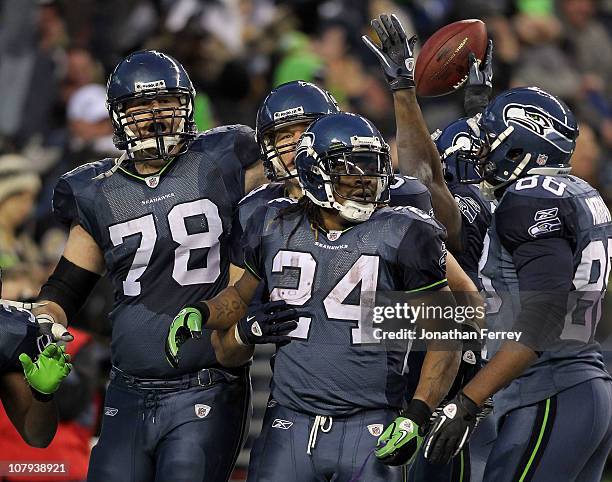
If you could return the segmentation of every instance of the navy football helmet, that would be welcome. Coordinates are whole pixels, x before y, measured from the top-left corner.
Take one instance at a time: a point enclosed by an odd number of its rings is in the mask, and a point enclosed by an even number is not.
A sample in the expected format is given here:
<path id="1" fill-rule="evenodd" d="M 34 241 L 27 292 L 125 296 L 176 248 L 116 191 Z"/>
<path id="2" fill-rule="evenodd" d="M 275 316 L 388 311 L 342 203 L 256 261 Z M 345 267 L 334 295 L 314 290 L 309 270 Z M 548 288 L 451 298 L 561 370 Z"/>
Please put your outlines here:
<path id="1" fill-rule="evenodd" d="M 275 143 L 275 133 L 280 129 L 299 123 L 310 123 L 323 115 L 340 112 L 335 99 L 326 91 L 311 83 L 302 81 L 293 81 L 281 85 L 270 92 L 263 102 L 257 113 L 256 126 L 256 137 L 261 150 L 264 168 L 268 179 L 273 182 L 292 178 L 298 176 L 295 169 L 289 169 L 282 160 L 282 154 L 295 151 L 297 142 L 288 143 L 277 149 Z"/>
<path id="2" fill-rule="evenodd" d="M 536 87 L 524 87 L 509 90 L 499 95 L 488 105 L 479 122 L 481 138 L 483 143 L 477 170 L 483 182 L 483 189 L 488 194 L 502 193 L 504 187 L 519 178 L 534 174 L 551 175 L 567 174 L 571 171 L 570 160 L 575 148 L 578 129 L 576 119 L 568 107 L 558 98 Z"/>
<path id="3" fill-rule="evenodd" d="M 389 203 L 389 186 L 394 176 L 388 146 L 375 126 L 367 119 L 359 115 L 347 113 L 339 113 L 324 116 L 313 122 L 303 134 L 297 149 L 295 160 L 299 182 L 306 196 L 318 206 L 336 209 L 343 218 L 353 222 L 362 222 L 368 220 L 378 205 Z M 339 192 L 339 185 L 348 183 L 355 189 L 347 195 Z"/>
<path id="4" fill-rule="evenodd" d="M 187 149 L 188 141 L 194 137 L 196 133 L 193 108 L 195 96 L 195 90 L 187 73 L 181 64 L 169 55 L 153 50 L 146 50 L 130 54 L 116 66 L 109 78 L 107 86 L 107 106 L 114 129 L 114 142 L 117 149 L 126 151 L 128 159 L 147 160 L 168 159 L 182 153 Z M 159 100 L 165 98 L 179 98 L 180 107 L 168 107 L 161 104 L 154 108 L 139 109 L 126 114 L 126 109 L 142 100 Z M 139 126 L 144 124 L 150 126 L 145 130 Z M 175 148 L 181 144 L 180 149 Z"/>
<path id="5" fill-rule="evenodd" d="M 479 123 L 480 115 L 470 118 L 461 118 L 451 123 L 443 130 L 438 130 L 432 134 L 432 138 L 438 150 L 443 166 L 444 176 L 447 183 L 452 183 L 461 180 L 466 183 L 477 183 L 481 181 L 475 168 L 482 145 Z"/>

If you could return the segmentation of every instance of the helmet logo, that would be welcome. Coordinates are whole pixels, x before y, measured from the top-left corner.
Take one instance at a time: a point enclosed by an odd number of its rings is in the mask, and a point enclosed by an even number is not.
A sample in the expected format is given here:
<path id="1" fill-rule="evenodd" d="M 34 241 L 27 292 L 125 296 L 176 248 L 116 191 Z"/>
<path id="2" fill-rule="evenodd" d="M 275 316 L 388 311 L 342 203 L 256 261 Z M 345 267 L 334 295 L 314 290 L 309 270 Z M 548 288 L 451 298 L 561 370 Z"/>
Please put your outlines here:
<path id="1" fill-rule="evenodd" d="M 138 92 L 149 90 L 153 90 L 166 89 L 165 81 L 162 79 L 157 81 L 147 82 L 135 82 L 134 87 L 135 91 Z"/>
<path id="2" fill-rule="evenodd" d="M 532 105 L 513 104 L 505 105 L 503 116 L 505 124 L 509 126 L 512 124 L 518 125 L 531 131 L 556 147 L 561 151 L 568 154 L 571 151 L 564 149 L 564 143 L 574 144 L 574 143 L 558 130 L 555 126 L 555 122 L 559 124 L 560 122 L 553 118 L 546 112 Z"/>
<path id="3" fill-rule="evenodd" d="M 470 150 L 472 146 L 471 140 L 467 134 L 463 132 L 459 132 L 453 140 L 453 147 L 458 148 L 454 150 Z"/>
<path id="4" fill-rule="evenodd" d="M 315 134 L 311 132 L 305 132 L 302 136 L 299 144 L 296 151 L 296 157 L 302 153 L 313 156 L 316 160 L 317 155 L 313 148 L 315 140 Z"/>
<path id="5" fill-rule="evenodd" d="M 301 106 L 293 108 L 282 111 L 274 112 L 274 113 L 273 117 L 275 121 L 289 117 L 297 116 L 299 115 L 303 115 L 304 113 L 304 108 Z"/>

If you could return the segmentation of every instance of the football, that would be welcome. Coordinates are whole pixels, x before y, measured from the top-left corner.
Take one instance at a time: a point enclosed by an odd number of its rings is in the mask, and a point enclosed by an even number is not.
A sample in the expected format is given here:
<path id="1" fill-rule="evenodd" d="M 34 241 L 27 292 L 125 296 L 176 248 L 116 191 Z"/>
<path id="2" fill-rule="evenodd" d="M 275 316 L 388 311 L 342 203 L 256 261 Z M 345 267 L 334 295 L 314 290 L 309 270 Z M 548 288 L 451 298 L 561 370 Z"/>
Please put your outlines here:
<path id="1" fill-rule="evenodd" d="M 467 79 L 469 70 L 468 57 L 470 51 L 474 53 L 479 60 L 483 61 L 487 45 L 487 33 L 485 24 L 477 19 L 470 19 L 455 22 L 445 26 L 433 34 L 423 46 L 416 62 L 415 75 L 416 91 L 418 95 L 429 97 L 445 95 L 461 87 Z"/>

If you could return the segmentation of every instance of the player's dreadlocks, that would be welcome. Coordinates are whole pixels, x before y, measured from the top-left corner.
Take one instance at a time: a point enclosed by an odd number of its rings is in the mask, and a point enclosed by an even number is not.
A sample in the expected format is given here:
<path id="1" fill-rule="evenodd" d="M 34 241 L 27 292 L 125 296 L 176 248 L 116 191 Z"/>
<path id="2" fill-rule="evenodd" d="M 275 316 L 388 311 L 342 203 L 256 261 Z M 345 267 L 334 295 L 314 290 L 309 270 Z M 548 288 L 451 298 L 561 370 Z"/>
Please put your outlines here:
<path id="1" fill-rule="evenodd" d="M 298 214 L 302 217 L 306 217 L 310 223 L 311 227 L 315 234 L 315 239 L 318 238 L 318 228 L 324 228 L 324 223 L 319 206 L 315 204 L 306 196 L 302 196 L 297 203 L 294 203 L 280 210 L 275 219 L 280 219 L 281 221 L 285 217 L 294 214 Z M 298 228 L 301 223 L 296 223 L 296 224 L 287 238 L 287 244 Z"/>

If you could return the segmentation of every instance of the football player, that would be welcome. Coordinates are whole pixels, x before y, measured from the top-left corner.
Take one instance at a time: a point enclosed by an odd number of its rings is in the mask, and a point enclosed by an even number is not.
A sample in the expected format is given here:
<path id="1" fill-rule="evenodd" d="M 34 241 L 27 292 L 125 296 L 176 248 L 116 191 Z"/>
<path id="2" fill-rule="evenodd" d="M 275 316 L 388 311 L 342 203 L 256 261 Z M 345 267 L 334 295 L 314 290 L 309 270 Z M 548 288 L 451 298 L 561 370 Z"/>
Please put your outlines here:
<path id="1" fill-rule="evenodd" d="M 240 232 L 256 209 L 274 199 L 281 197 L 290 197 L 298 200 L 302 195 L 302 191 L 297 181 L 297 173 L 294 162 L 295 148 L 302 133 L 312 121 L 326 114 L 339 112 L 336 102 L 331 95 L 315 85 L 304 81 L 294 81 L 282 85 L 272 91 L 263 102 L 257 114 L 257 137 L 267 177 L 270 182 L 254 190 L 241 200 L 239 206 L 239 215 L 235 220 L 234 232 Z M 390 187 L 390 206 L 410 206 L 415 207 L 431 215 L 433 213 L 431 195 L 426 187 L 417 178 L 395 174 Z M 450 288 L 456 291 L 468 291 L 473 288 L 452 256 L 449 256 L 447 268 Z M 243 267 L 242 250 L 238 244 L 234 244 L 233 257 L 234 265 Z"/>
<path id="2" fill-rule="evenodd" d="M 298 201 L 288 198 L 272 200 L 259 208 L 249 219 L 243 235 L 246 270 L 242 278 L 212 301 L 243 306 L 234 318 L 243 317 L 234 328 L 218 337 L 218 355 L 224 363 L 241 365 L 253 355 L 252 344 L 262 340 L 273 327 L 267 316 L 255 312 L 244 317 L 261 281 L 271 300 L 282 300 L 301 309 L 297 326 L 291 333 L 291 342 L 278 347 L 274 360 L 272 397 L 265 415 L 263 429 L 252 450 L 248 481 L 278 481 L 349 480 L 352 476 L 369 481 L 403 480 L 399 465 L 410 461 L 418 449 L 431 411 L 445 395 L 457 371 L 460 354 L 432 341 L 438 350 L 428 350 L 417 389 L 407 408 L 397 415 L 403 404 L 406 380 L 402 375 L 406 346 L 400 351 L 387 350 L 382 346 L 372 346 L 371 328 L 360 312 L 376 291 L 449 291 L 445 275 L 444 229 L 432 217 L 413 207 L 386 208 L 392 171 L 388 148 L 375 126 L 361 116 L 345 113 L 325 115 L 310 125 L 301 138 L 295 159 L 299 181 L 306 195 Z M 377 458 L 368 457 L 375 448 Z"/>
<path id="3" fill-rule="evenodd" d="M 468 171 L 473 164 L 469 159 L 475 149 L 479 149 L 479 138 L 478 117 L 474 118 L 462 118 L 452 123 L 442 131 L 436 131 L 432 136 L 441 158 L 443 165 L 444 177 L 449 190 L 453 195 L 462 215 L 461 237 L 463 250 L 456 257 L 458 262 L 479 289 L 483 289 L 479 275 L 479 262 L 483 252 L 486 233 L 491 223 L 492 211 L 492 203 L 485 198 L 477 185 L 459 182 L 459 170 Z"/>
<path id="4" fill-rule="evenodd" d="M 300 137 L 311 122 L 326 114 L 341 112 L 332 95 L 312 83 L 301 81 L 294 81 L 282 85 L 271 91 L 261 104 L 257 114 L 256 125 L 257 139 L 260 149 L 266 175 L 270 183 L 262 186 L 247 195 L 240 203 L 237 230 L 243 228 L 254 211 L 271 200 L 281 197 L 288 197 L 299 199 L 303 194 L 297 180 L 297 172 L 294 161 L 296 147 Z M 428 213 L 431 212 L 431 196 L 425 186 L 416 179 L 406 176 L 396 175 L 390 187 L 391 195 L 390 205 L 395 206 L 414 206 Z M 242 253 L 239 245 L 235 245 L 233 264 L 242 267 Z"/>
<path id="5" fill-rule="evenodd" d="M 363 40 L 380 62 L 393 94 L 397 128 L 398 157 L 401 171 L 416 176 L 426 184 L 431 191 L 436 216 L 448 230 L 450 249 L 462 269 L 468 274 L 474 285 L 463 288 L 451 286 L 459 303 L 465 304 L 479 304 L 476 288 L 482 289 L 478 274 L 478 265 L 491 215 L 489 204 L 482 196 L 477 187 L 457 183 L 455 173 L 456 169 L 465 167 L 460 158 L 464 149 L 472 148 L 471 143 L 466 148 L 462 139 L 472 131 L 464 132 L 465 122 L 452 124 L 441 134 L 438 130 L 429 140 L 426 136 L 426 127 L 416 98 L 414 76 L 415 61 L 413 54 L 416 36 L 408 38 L 401 24 L 395 15 L 382 15 L 370 22 L 380 41 L 380 47 L 374 44 L 366 35 Z M 489 43 L 484 64 L 480 66 L 474 57 L 470 54 L 469 76 L 464 101 L 466 111 L 474 114 L 486 104 L 491 90 L 492 74 L 492 44 Z M 429 464 L 419 455 L 410 475 L 410 480 L 442 481 L 470 479 L 469 452 L 461 452 L 456 462 L 443 468 Z M 481 345 L 478 340 L 465 345 L 459 374 L 448 396 L 453 395 L 474 376 L 482 364 L 480 352 Z M 418 370 L 422 362 L 422 352 L 416 351 L 410 355 L 408 376 Z M 478 324 L 465 325 L 466 330 L 483 328 L 483 320 Z"/>
<path id="6" fill-rule="evenodd" d="M 64 353 L 64 348 L 50 342 L 50 338 L 41 334 L 35 318 L 30 311 L 19 307 L 24 304 L 0 300 L 0 399 L 9 418 L 25 442 L 34 447 L 41 448 L 47 447 L 54 437 L 58 422 L 58 413 L 53 397 L 63 379 L 69 374 L 71 369 L 70 356 Z"/>
<path id="7" fill-rule="evenodd" d="M 463 250 L 461 239 L 461 216 L 454 199 L 446 186 L 439 154 L 429 134 L 416 98 L 414 75 L 415 62 L 414 55 L 414 46 L 417 40 L 416 35 L 408 38 L 396 15 L 389 16 L 384 14 L 378 19 L 372 20 L 371 24 L 381 42 L 380 48 L 367 36 L 361 36 L 364 42 L 376 56 L 380 63 L 393 94 L 397 131 L 396 139 L 400 172 L 414 176 L 426 186 L 431 193 L 435 215 L 446 228 L 448 235 L 447 242 L 450 252 L 459 253 Z"/>
<path id="8" fill-rule="evenodd" d="M 459 182 L 459 171 L 473 170 L 473 163 L 464 160 L 473 155 L 473 151 L 478 145 L 476 120 L 464 118 L 452 123 L 442 131 L 435 132 L 432 136 L 438 149 L 443 165 L 444 178 L 460 209 L 462 223 L 460 233 L 463 251 L 456 254 L 456 260 L 481 293 L 483 288 L 479 272 L 479 262 L 483 253 L 487 231 L 491 223 L 492 203 L 484 198 L 476 184 L 467 184 Z M 428 462 L 420 452 L 408 480 L 445 481 L 458 481 L 467 480 L 485 466 L 483 462 L 488 452 L 487 448 L 481 450 L 480 445 L 487 445 L 478 443 L 475 452 L 466 444 L 458 455 L 446 466 L 435 465 Z M 482 353 L 483 343 L 479 340 L 464 344 L 464 350 L 460 372 L 448 395 L 451 399 L 477 372 L 483 366 Z M 418 352 L 408 360 L 411 368 L 418 364 Z M 490 402 L 481 413 L 481 417 L 490 412 Z M 490 430 L 482 435 L 483 442 L 489 435 Z M 481 432 L 484 423 L 479 424 Z"/>
<path id="9" fill-rule="evenodd" d="M 604 366 L 599 347 L 594 337 L 611 268 L 612 242 L 612 216 L 598 192 L 582 179 L 569 175 L 571 160 L 579 130 L 573 114 L 561 100 L 535 87 L 513 89 L 499 95 L 489 104 L 478 124 L 481 147 L 475 171 L 487 192 L 499 201 L 489 233 L 488 249 L 481 265 L 484 285 L 496 302 L 487 315 L 487 324 L 498 333 L 514 331 L 522 335 L 518 340 L 499 340 L 488 343 L 490 361 L 437 416 L 425 444 L 425 456 L 434 463 L 445 463 L 467 442 L 474 428 L 477 409 L 493 394 L 498 434 L 487 462 L 483 480 L 500 482 L 515 480 L 549 481 L 556 480 L 599 481 L 612 444 L 612 380 Z"/>
<path id="10" fill-rule="evenodd" d="M 184 350 L 178 371 L 168 366 L 164 356 L 165 334 L 177 309 L 190 302 L 211 298 L 227 285 L 232 215 L 240 198 L 264 180 L 258 173 L 258 149 L 252 129 L 239 125 L 219 127 L 197 135 L 194 119 L 194 88 L 184 68 L 173 58 L 158 51 L 141 51 L 128 55 L 113 71 L 107 85 L 107 106 L 114 129 L 115 145 L 124 152 L 119 159 L 106 159 L 79 167 L 61 177 L 55 189 L 53 203 L 55 216 L 70 228 L 68 241 L 58 267 L 41 290 L 40 299 L 47 303 L 37 313 L 39 322 L 48 326 L 55 337 L 71 338 L 65 331 L 66 323 L 79 309 L 100 276 L 107 272 L 116 290 L 115 306 L 110 315 L 112 326 L 111 352 L 113 366 L 100 439 L 91 454 L 88 481 L 227 481 L 242 443 L 249 410 L 249 381 L 246 367 L 221 369 L 211 346 L 209 330 Z"/>

